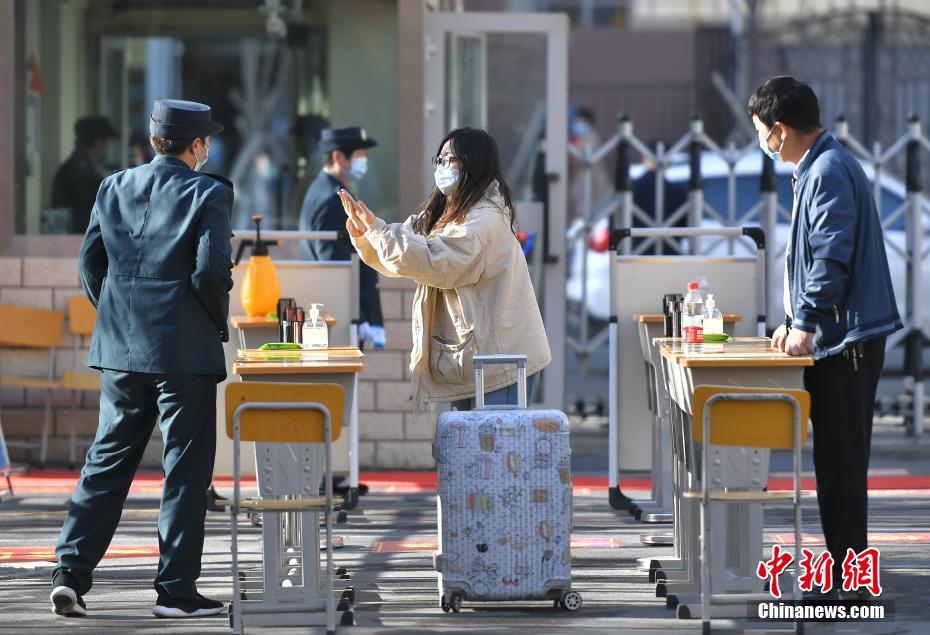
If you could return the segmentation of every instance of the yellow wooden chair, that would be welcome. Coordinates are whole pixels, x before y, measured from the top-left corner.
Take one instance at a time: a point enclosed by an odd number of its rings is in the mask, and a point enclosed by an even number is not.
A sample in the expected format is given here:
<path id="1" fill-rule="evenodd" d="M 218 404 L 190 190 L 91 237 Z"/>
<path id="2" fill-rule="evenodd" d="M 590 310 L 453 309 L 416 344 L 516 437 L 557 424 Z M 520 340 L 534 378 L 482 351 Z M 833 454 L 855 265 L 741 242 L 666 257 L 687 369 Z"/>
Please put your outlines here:
<path id="1" fill-rule="evenodd" d="M 5 374 L 0 364 L 0 386 L 10 386 L 41 389 L 46 391 L 44 422 L 39 442 L 24 440 L 7 440 L 7 446 L 39 450 L 39 463 L 44 464 L 47 457 L 48 439 L 52 423 L 52 412 L 51 401 L 52 391 L 60 386 L 60 382 L 54 378 L 55 351 L 61 340 L 64 315 L 61 311 L 6 305 L 0 305 L 0 347 L 13 347 L 31 349 L 44 349 L 48 351 L 47 371 L 45 378 L 11 373 Z"/>
<path id="2" fill-rule="evenodd" d="M 692 439 L 703 447 L 701 458 L 701 491 L 688 494 L 701 497 L 701 590 L 702 628 L 705 635 L 711 632 L 710 605 L 774 600 L 769 594 L 736 593 L 712 594 L 711 577 L 712 559 L 709 531 L 711 502 L 733 503 L 791 501 L 794 509 L 795 557 L 800 559 L 801 539 L 801 450 L 806 440 L 811 398 L 807 391 L 794 389 L 745 388 L 701 385 L 694 389 L 692 405 Z M 729 491 L 712 485 L 709 444 L 713 445 L 792 450 L 794 487 L 791 492 L 767 492 L 760 489 Z M 797 573 L 794 580 L 794 600 L 800 602 L 802 597 Z M 803 622 L 795 622 L 795 632 L 803 632 Z"/>
<path id="3" fill-rule="evenodd" d="M 82 359 L 81 350 L 83 337 L 92 335 L 96 318 L 96 310 L 91 302 L 83 295 L 75 295 L 68 298 L 68 315 L 69 329 L 74 341 L 72 369 L 63 371 L 61 379 L 62 386 L 71 392 L 71 403 L 69 411 L 69 465 L 73 468 L 77 463 L 77 453 L 79 446 L 86 447 L 92 442 L 93 438 L 78 438 L 76 413 L 77 399 L 82 391 L 100 391 L 100 372 L 86 370 L 86 359 Z"/>
<path id="4" fill-rule="evenodd" d="M 325 518 L 326 562 L 324 593 L 326 633 L 335 633 L 335 614 L 332 518 L 333 509 L 332 444 L 341 434 L 345 394 L 342 387 L 334 384 L 312 384 L 242 382 L 229 384 L 225 392 L 227 434 L 233 441 L 234 494 L 231 500 L 222 504 L 230 507 L 232 527 L 232 559 L 233 597 L 231 625 L 234 633 L 243 633 L 243 612 L 268 613 L 269 606 L 250 607 L 241 595 L 238 556 L 238 515 L 241 510 L 302 513 L 302 523 L 318 522 L 311 513 L 323 513 Z M 317 495 L 279 498 L 241 498 L 241 441 L 261 443 L 324 443 L 325 475 L 325 498 Z M 303 545 L 303 563 L 316 562 L 320 545 Z M 295 606 L 291 609 L 275 607 L 282 612 L 289 610 L 306 611 L 307 606 Z"/>

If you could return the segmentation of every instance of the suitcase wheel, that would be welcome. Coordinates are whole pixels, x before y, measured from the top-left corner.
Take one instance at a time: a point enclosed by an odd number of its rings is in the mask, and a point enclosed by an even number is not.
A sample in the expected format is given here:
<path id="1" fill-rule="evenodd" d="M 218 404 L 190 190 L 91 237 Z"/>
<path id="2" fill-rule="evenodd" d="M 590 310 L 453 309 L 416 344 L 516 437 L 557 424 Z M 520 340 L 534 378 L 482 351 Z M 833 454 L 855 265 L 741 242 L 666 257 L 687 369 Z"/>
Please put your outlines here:
<path id="1" fill-rule="evenodd" d="M 448 613 L 450 611 L 451 607 L 449 603 L 446 599 L 445 595 L 442 595 L 440 599 L 440 607 L 444 613 Z"/>
<path id="2" fill-rule="evenodd" d="M 570 591 L 563 594 L 560 601 L 560 605 L 564 610 L 572 612 L 577 611 L 582 606 L 582 597 L 578 592 Z"/>
<path id="3" fill-rule="evenodd" d="M 456 613 L 460 612 L 462 607 L 462 595 L 456 592 L 452 594 L 450 601 L 450 605 L 453 612 Z"/>

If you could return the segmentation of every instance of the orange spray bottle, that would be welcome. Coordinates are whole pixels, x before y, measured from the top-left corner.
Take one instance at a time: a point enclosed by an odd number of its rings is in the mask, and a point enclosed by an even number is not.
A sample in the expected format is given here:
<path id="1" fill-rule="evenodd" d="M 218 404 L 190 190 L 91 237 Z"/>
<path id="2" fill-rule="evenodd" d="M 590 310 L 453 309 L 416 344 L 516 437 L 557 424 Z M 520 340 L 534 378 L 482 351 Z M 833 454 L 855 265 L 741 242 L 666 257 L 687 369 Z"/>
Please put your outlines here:
<path id="1" fill-rule="evenodd" d="M 238 264 L 246 248 L 251 246 L 251 254 L 242 283 L 241 298 L 243 307 L 249 316 L 264 316 L 275 310 L 280 296 L 280 285 L 276 269 L 270 258 L 268 247 L 280 244 L 276 241 L 266 241 L 261 239 L 260 228 L 260 223 L 263 217 L 255 214 L 252 218 L 256 225 L 256 236 L 254 241 L 249 239 L 241 241 L 237 253 L 235 263 Z"/>

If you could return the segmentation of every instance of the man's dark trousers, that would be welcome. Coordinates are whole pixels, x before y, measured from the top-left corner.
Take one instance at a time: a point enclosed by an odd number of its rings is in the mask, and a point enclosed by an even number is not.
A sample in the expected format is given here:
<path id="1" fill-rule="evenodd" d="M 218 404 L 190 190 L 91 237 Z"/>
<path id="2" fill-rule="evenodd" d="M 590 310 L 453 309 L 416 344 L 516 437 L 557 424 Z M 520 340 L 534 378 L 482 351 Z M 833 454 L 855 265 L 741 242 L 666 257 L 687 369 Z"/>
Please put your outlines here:
<path id="1" fill-rule="evenodd" d="M 101 379 L 100 416 L 96 438 L 87 455 L 56 549 L 60 569 L 68 569 L 78 583 L 80 594 L 86 594 L 92 584 L 92 572 L 103 556 L 116 530 L 127 494 L 159 415 L 164 447 L 163 463 L 165 478 L 158 524 L 160 559 L 154 586 L 177 598 L 192 598 L 196 592 L 195 580 L 200 576 L 206 506 L 206 491 L 211 481 L 215 452 L 215 419 L 216 377 L 212 375 L 164 375 L 104 370 Z"/>
<path id="2" fill-rule="evenodd" d="M 834 559 L 834 571 L 839 573 L 849 547 L 858 553 L 867 547 L 868 488 L 867 477 L 876 390 L 884 359 L 885 341 L 884 336 L 861 344 L 861 359 L 853 360 L 853 348 L 844 353 L 817 360 L 813 366 L 805 369 L 804 383 L 811 396 L 811 417 L 813 432 L 813 455 L 817 488 L 817 498 L 826 545 Z"/>

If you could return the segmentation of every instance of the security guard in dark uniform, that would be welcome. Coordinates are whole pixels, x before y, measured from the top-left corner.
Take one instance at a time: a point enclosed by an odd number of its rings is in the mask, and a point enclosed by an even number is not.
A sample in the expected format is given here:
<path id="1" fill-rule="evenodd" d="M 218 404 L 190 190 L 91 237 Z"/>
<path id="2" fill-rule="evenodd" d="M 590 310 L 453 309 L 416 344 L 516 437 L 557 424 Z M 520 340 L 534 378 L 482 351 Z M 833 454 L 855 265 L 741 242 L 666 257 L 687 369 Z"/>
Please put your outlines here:
<path id="1" fill-rule="evenodd" d="M 82 233 L 86 230 L 99 187 L 105 176 L 101 167 L 107 154 L 111 139 L 119 137 L 119 133 L 105 116 L 87 116 L 78 120 L 75 125 L 75 148 L 66 161 L 61 164 L 54 174 L 51 189 L 52 207 L 70 208 L 70 233 Z"/>
<path id="2" fill-rule="evenodd" d="M 354 183 L 363 177 L 367 171 L 367 150 L 378 145 L 376 141 L 368 136 L 364 128 L 350 127 L 322 130 L 318 149 L 323 153 L 324 167 L 309 187 L 303 202 L 299 223 L 300 231 L 337 231 L 345 234 L 345 214 L 338 192 L 342 187 L 352 192 Z M 362 340 L 371 340 L 376 347 L 384 345 L 383 319 L 378 288 L 378 274 L 364 263 L 360 263 L 360 335 Z M 355 252 L 347 235 L 342 240 L 332 241 L 307 240 L 301 244 L 301 255 L 306 259 L 318 261 L 347 261 Z"/>
<path id="3" fill-rule="evenodd" d="M 234 195 L 228 181 L 198 172 L 208 158 L 209 138 L 224 128 L 212 120 L 209 106 L 180 100 L 159 100 L 154 103 L 149 138 L 158 155 L 148 164 L 116 173 L 102 182 L 80 252 L 79 267 L 84 290 L 98 310 L 88 365 L 102 371 L 99 426 L 74 493 L 56 550 L 58 565 L 53 573 L 52 603 L 55 613 L 73 617 L 87 614 L 82 597 L 91 587 L 93 571 L 114 535 L 131 483 L 159 415 L 164 448 L 163 463 L 165 477 L 158 524 L 160 559 L 154 585 L 159 597 L 153 610 L 157 617 L 186 617 L 221 613 L 223 605 L 198 595 L 195 582 L 200 575 L 207 488 L 211 479 L 215 449 L 215 385 L 226 377 L 222 342 L 228 340 L 227 324 L 231 275 L 230 215 Z"/>

